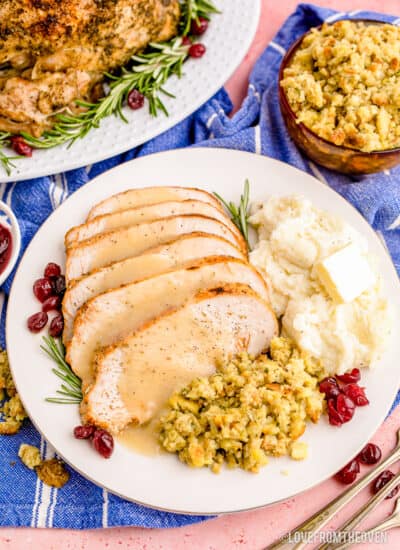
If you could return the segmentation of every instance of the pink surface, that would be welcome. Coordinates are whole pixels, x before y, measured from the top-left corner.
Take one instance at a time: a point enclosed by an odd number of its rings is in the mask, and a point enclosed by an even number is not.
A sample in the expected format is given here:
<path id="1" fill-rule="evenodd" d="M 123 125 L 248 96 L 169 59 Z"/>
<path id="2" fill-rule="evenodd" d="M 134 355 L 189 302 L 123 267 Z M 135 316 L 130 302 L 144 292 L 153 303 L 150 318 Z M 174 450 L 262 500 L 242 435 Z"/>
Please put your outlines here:
<path id="1" fill-rule="evenodd" d="M 329 480 L 318 487 L 286 502 L 256 511 L 221 517 L 203 524 L 178 529 L 150 530 L 135 528 L 126 528 L 91 531 L 46 530 L 4 528 L 0 530 L 0 549 L 24 550 L 28 548 L 38 549 L 71 550 L 79 549 L 94 550 L 125 548 L 140 550 L 228 550 L 232 549 L 253 550 L 260 550 L 276 538 L 301 522 L 342 491 L 343 487 L 333 480 Z M 247 78 L 255 61 L 284 20 L 293 10 L 298 2 L 294 0 L 262 0 L 263 8 L 257 35 L 251 48 L 242 64 L 227 84 L 227 88 L 237 108 L 246 92 Z M 319 4 L 342 11 L 348 11 L 358 9 L 370 9 L 400 15 L 400 0 L 319 0 Z M 387 454 L 395 443 L 395 434 L 400 425 L 400 406 L 380 429 L 374 439 Z M 337 517 L 331 527 L 339 526 L 349 514 L 368 498 L 369 494 L 367 489 Z M 376 545 L 366 544 L 355 548 L 400 548 L 400 529 L 389 532 L 387 545 Z M 393 507 L 393 501 L 387 501 L 374 513 L 365 525 L 372 525 L 390 513 Z"/>

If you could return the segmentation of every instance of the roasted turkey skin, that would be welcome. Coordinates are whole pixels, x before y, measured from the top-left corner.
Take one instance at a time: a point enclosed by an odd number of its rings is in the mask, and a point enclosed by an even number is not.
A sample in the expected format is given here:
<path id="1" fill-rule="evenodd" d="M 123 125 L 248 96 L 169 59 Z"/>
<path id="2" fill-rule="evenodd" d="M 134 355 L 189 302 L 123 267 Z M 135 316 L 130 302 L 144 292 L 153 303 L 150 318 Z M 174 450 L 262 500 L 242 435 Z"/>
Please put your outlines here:
<path id="1" fill-rule="evenodd" d="M 55 113 L 70 105 L 74 105 L 76 99 L 92 100 L 99 96 L 99 85 L 104 73 L 125 64 L 133 54 L 144 49 L 151 42 L 166 41 L 176 35 L 180 16 L 180 5 L 178 0 L 0 0 L 0 130 L 13 132 L 26 131 L 38 136 L 49 126 Z"/>

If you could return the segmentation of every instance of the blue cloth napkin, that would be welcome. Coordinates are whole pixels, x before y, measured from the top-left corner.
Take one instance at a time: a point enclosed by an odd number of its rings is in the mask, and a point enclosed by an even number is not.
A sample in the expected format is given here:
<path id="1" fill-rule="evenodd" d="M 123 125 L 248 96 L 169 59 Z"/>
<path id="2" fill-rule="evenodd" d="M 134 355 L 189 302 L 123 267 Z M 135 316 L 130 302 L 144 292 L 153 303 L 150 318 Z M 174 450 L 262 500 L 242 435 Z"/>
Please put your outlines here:
<path id="1" fill-rule="evenodd" d="M 127 153 L 85 168 L 58 175 L 17 183 L 0 184 L 0 197 L 10 205 L 18 217 L 22 233 L 24 250 L 39 227 L 54 209 L 73 192 L 95 176 L 125 161 L 154 152 L 192 145 L 238 149 L 264 154 L 284 161 L 312 174 L 338 191 L 357 208 L 374 228 L 390 251 L 397 270 L 400 270 L 400 168 L 384 173 L 363 178 L 353 185 L 349 185 L 349 178 L 318 167 L 301 154 L 287 135 L 278 106 L 277 75 L 282 56 L 290 44 L 310 27 L 318 25 L 323 21 L 332 21 L 344 17 L 369 17 L 392 22 L 396 18 L 363 11 L 345 14 L 307 4 L 300 4 L 259 59 L 251 75 L 247 96 L 239 112 L 232 119 L 228 116 L 232 106 L 226 92 L 222 90 L 194 114 L 173 128 L 150 142 Z M 71 470 L 71 481 L 61 490 L 47 487 L 37 480 L 35 473 L 24 467 L 16 456 L 21 442 L 29 442 L 40 447 L 43 456 L 52 457 L 54 452 L 29 422 L 18 435 L 12 437 L 0 436 L 0 511 L 0 525 L 75 528 L 90 528 L 129 525 L 149 527 L 175 527 L 206 519 L 205 518 L 158 512 L 123 500 L 99 488 Z M 0 344 L 5 347 L 4 332 L 6 305 L 5 298 L 1 318 Z M 12 274 L 3 286 L 6 295 L 10 289 Z"/>

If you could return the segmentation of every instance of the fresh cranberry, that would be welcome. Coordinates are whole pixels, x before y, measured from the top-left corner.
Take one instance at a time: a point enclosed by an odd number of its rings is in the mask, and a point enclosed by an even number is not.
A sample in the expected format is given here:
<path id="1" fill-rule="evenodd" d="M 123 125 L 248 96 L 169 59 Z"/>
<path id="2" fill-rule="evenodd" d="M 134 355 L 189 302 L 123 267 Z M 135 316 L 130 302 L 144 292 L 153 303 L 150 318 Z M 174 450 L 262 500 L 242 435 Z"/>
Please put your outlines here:
<path id="1" fill-rule="evenodd" d="M 196 36 L 199 36 L 205 33 L 207 29 L 209 24 L 208 20 L 202 17 L 200 17 L 196 20 L 192 21 L 190 33 Z"/>
<path id="2" fill-rule="evenodd" d="M 347 372 L 342 375 L 336 375 L 337 379 L 344 383 L 354 383 L 358 382 L 361 378 L 361 374 L 359 369 L 358 368 L 354 368 L 349 372 Z"/>
<path id="3" fill-rule="evenodd" d="M 52 282 L 48 277 L 44 277 L 35 281 L 33 286 L 33 290 L 34 294 L 39 301 L 43 303 L 47 298 L 53 295 L 54 291 Z"/>
<path id="4" fill-rule="evenodd" d="M 377 477 L 373 483 L 372 488 L 372 492 L 375 494 L 380 491 L 383 487 L 395 477 L 395 474 L 389 470 L 385 470 Z M 396 486 L 386 497 L 386 499 L 391 499 L 397 494 L 399 490 L 399 486 Z"/>
<path id="5" fill-rule="evenodd" d="M 34 314 L 28 318 L 27 323 L 28 329 L 32 332 L 36 333 L 41 331 L 44 328 L 48 321 L 48 316 L 46 312 L 41 312 Z"/>
<path id="6" fill-rule="evenodd" d="M 60 309 L 61 305 L 61 297 L 59 296 L 51 296 L 48 298 L 43 302 L 42 309 L 43 312 L 55 311 Z"/>
<path id="7" fill-rule="evenodd" d="M 64 322 L 63 317 L 61 313 L 58 313 L 52 320 L 50 324 L 49 330 L 49 334 L 50 336 L 55 338 L 61 336 L 64 326 Z"/>
<path id="8" fill-rule="evenodd" d="M 129 93 L 127 97 L 127 102 L 129 107 L 133 110 L 137 110 L 143 107 L 145 98 L 143 94 L 138 91 L 137 89 L 132 89 Z"/>
<path id="9" fill-rule="evenodd" d="M 355 410 L 355 405 L 351 398 L 344 394 L 340 394 L 337 398 L 336 403 L 336 408 L 338 412 L 343 419 L 343 422 L 347 422 L 350 421 L 354 414 Z"/>
<path id="10" fill-rule="evenodd" d="M 87 439 L 91 438 L 94 434 L 96 428 L 92 425 L 86 424 L 88 425 L 82 425 L 75 427 L 73 432 L 76 439 Z"/>
<path id="11" fill-rule="evenodd" d="M 337 382 L 335 378 L 331 377 L 327 377 L 320 382 L 319 387 L 320 392 L 325 394 L 325 395 L 327 399 L 331 398 L 335 398 L 339 395 L 340 391 L 340 389 Z"/>
<path id="12" fill-rule="evenodd" d="M 61 275 L 60 276 L 54 277 L 51 279 L 53 291 L 54 293 L 55 294 L 59 296 L 63 296 L 65 292 L 66 288 L 65 276 Z"/>
<path id="13" fill-rule="evenodd" d="M 358 456 L 358 460 L 364 464 L 371 465 L 378 463 L 381 458 L 382 454 L 380 448 L 376 445 L 372 443 L 368 443 L 361 451 Z"/>
<path id="14" fill-rule="evenodd" d="M 10 142 L 11 140 L 11 146 L 15 152 L 19 155 L 30 157 L 32 156 L 33 148 L 29 145 L 26 142 L 22 136 L 12 136 Z"/>
<path id="15" fill-rule="evenodd" d="M 60 275 L 61 275 L 61 268 L 58 264 L 54 263 L 50 262 L 52 263 L 48 263 L 44 271 L 44 276 L 47 277 L 56 277 Z"/>
<path id="16" fill-rule="evenodd" d="M 113 452 L 114 444 L 113 436 L 106 431 L 102 429 L 96 429 L 93 436 L 93 445 L 96 450 L 99 454 L 105 458 L 109 458 Z"/>
<path id="17" fill-rule="evenodd" d="M 185 36 L 182 38 L 182 42 L 181 45 L 186 46 L 191 46 L 192 44 L 192 42 L 190 38 L 191 37 Z"/>
<path id="18" fill-rule="evenodd" d="M 202 44 L 201 43 L 197 43 L 192 45 L 189 49 L 188 53 L 190 57 L 195 58 L 202 58 L 206 51 L 206 47 Z"/>
<path id="19" fill-rule="evenodd" d="M 332 425 L 337 426 L 341 426 L 344 422 L 343 418 L 336 408 L 336 403 L 334 398 L 328 400 L 328 413 L 329 423 Z"/>
<path id="20" fill-rule="evenodd" d="M 343 391 L 345 395 L 349 397 L 357 406 L 365 406 L 369 404 L 369 400 L 367 398 L 365 394 L 364 388 L 361 387 L 354 383 L 350 383 L 343 387 Z"/>
<path id="21" fill-rule="evenodd" d="M 345 484 L 350 484 L 354 482 L 357 476 L 360 471 L 360 467 L 358 461 L 354 459 L 349 463 L 341 470 L 336 474 L 336 478 L 341 482 Z"/>

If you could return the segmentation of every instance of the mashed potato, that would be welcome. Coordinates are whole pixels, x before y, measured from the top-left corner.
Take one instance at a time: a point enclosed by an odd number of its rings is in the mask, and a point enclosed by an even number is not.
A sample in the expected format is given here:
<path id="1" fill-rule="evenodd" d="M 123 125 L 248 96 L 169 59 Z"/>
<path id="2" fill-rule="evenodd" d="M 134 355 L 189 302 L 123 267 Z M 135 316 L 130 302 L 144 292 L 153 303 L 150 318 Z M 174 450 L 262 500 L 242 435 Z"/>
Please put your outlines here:
<path id="1" fill-rule="evenodd" d="M 283 331 L 295 341 L 298 346 L 320 361 L 328 373 L 342 373 L 351 368 L 371 366 L 378 361 L 384 349 L 391 325 L 388 306 L 381 289 L 381 279 L 377 276 L 373 286 L 349 303 L 337 303 L 328 294 L 318 279 L 315 268 L 316 264 L 350 244 L 356 245 L 365 256 L 368 252 L 367 243 L 363 237 L 342 220 L 314 207 L 309 201 L 297 196 L 271 198 L 261 205 L 255 205 L 250 222 L 258 229 L 259 241 L 249 259 L 265 276 L 270 283 L 272 305 L 277 316 L 281 318 Z M 348 267 L 350 276 L 352 266 Z"/>

